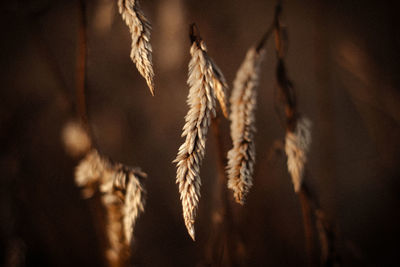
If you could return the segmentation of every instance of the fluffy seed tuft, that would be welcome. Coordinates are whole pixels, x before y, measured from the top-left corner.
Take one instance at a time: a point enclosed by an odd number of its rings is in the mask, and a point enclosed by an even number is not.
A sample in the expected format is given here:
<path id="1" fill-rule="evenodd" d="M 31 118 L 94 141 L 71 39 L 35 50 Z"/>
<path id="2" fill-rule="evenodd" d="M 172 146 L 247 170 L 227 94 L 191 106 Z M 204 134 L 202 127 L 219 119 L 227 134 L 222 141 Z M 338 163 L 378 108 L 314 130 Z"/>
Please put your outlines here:
<path id="1" fill-rule="evenodd" d="M 285 152 L 287 156 L 287 162 L 288 170 L 291 175 L 294 188 L 295 192 L 299 192 L 302 184 L 303 179 L 304 167 L 307 160 L 307 153 L 310 147 L 312 138 L 311 135 L 311 121 L 307 118 L 303 117 L 298 120 L 296 127 L 295 132 L 288 131 L 286 135 L 285 144 Z"/>
<path id="2" fill-rule="evenodd" d="M 79 164 L 75 171 L 75 183 L 84 190 L 90 189 L 90 194 L 86 193 L 86 197 L 90 197 L 97 189 L 101 194 L 101 200 L 107 211 L 107 232 L 110 246 L 106 253 L 109 260 L 113 262 L 116 261 L 126 253 L 126 249 L 131 244 L 133 230 L 136 220 L 140 213 L 144 211 L 145 199 L 145 191 L 142 184 L 146 174 L 137 169 L 129 167 L 119 163 L 114 163 L 99 154 L 96 150 L 91 150 Z"/>
<path id="3" fill-rule="evenodd" d="M 255 158 L 254 134 L 256 130 L 255 125 L 255 114 L 257 91 L 259 80 L 260 65 L 264 57 L 264 49 L 258 53 L 253 47 L 247 53 L 246 57 L 239 69 L 236 76 L 230 100 L 231 108 L 230 118 L 231 122 L 231 136 L 233 143 L 233 147 L 228 153 L 228 164 L 227 168 L 228 182 L 228 188 L 233 189 L 235 201 L 243 205 L 246 196 L 252 186 Z"/>
<path id="4" fill-rule="evenodd" d="M 127 26 L 128 26 L 130 31 L 132 40 L 130 57 L 135 64 L 139 72 L 145 79 L 152 95 L 154 96 L 154 73 L 152 63 L 152 47 L 150 43 L 151 28 L 151 24 L 144 15 L 144 14 L 140 7 L 138 0 L 118 0 L 119 13 L 120 13 Z"/>
<path id="5" fill-rule="evenodd" d="M 187 102 L 189 109 L 185 119 L 182 136 L 186 138 L 184 143 L 180 146 L 177 157 L 174 161 L 177 165 L 177 171 L 176 182 L 179 187 L 180 197 L 182 204 L 184 221 L 189 234 L 195 241 L 195 232 L 194 225 L 200 194 L 201 179 L 200 178 L 200 168 L 205 152 L 205 148 L 206 138 L 211 119 L 216 116 L 215 103 L 215 94 L 219 94 L 222 100 L 225 95 L 222 90 L 227 87 L 222 74 L 207 54 L 207 48 L 202 40 L 197 40 L 192 43 L 190 51 L 191 57 L 189 64 L 189 74 L 188 78 L 189 92 Z"/>

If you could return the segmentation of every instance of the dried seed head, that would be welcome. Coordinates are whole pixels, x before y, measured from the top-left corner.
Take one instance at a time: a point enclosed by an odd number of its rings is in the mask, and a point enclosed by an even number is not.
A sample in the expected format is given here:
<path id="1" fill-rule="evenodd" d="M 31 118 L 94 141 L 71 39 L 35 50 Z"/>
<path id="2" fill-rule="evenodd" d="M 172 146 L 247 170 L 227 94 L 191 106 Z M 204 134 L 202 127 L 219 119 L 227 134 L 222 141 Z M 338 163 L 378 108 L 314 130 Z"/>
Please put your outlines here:
<path id="1" fill-rule="evenodd" d="M 113 163 L 101 156 L 96 150 L 92 150 L 81 162 L 76 169 L 75 176 L 75 180 L 76 184 L 84 189 L 90 186 L 94 192 L 96 184 L 98 189 L 101 193 L 101 199 L 107 211 L 107 233 L 110 245 L 106 255 L 111 262 L 119 261 L 119 257 L 125 257 L 132 239 L 133 228 L 140 213 L 144 211 L 145 199 L 145 191 L 142 185 L 142 181 L 146 176 L 146 174 L 137 169 L 126 166 L 120 163 Z"/>
<path id="2" fill-rule="evenodd" d="M 299 192 L 302 184 L 303 179 L 304 167 L 307 160 L 307 153 L 310 147 L 312 138 L 311 135 L 311 121 L 304 117 L 298 120 L 296 127 L 295 132 L 288 131 L 286 134 L 285 145 L 285 152 L 287 156 L 287 162 L 288 170 L 291 175 L 294 188 L 295 192 Z"/>
<path id="3" fill-rule="evenodd" d="M 129 174 L 129 180 L 127 185 L 125 189 L 126 190 L 125 197 L 125 202 L 123 208 L 123 223 L 125 234 L 126 243 L 130 244 L 132 239 L 133 229 L 137 218 L 141 212 L 144 212 L 145 196 L 145 192 L 141 184 L 140 179 L 137 173 L 131 172 Z"/>
<path id="4" fill-rule="evenodd" d="M 264 52 L 262 49 L 259 54 L 253 47 L 247 53 L 246 57 L 238 71 L 235 80 L 230 100 L 231 108 L 230 118 L 231 122 L 231 135 L 233 142 L 233 147 L 228 153 L 228 164 L 227 168 L 228 182 L 228 188 L 233 189 L 235 199 L 238 203 L 243 204 L 246 196 L 252 184 L 255 160 L 255 155 L 254 134 L 256 130 L 255 125 L 255 114 L 257 90 L 260 70 L 260 65 L 264 57 Z"/>
<path id="5" fill-rule="evenodd" d="M 216 67 L 207 54 L 207 50 L 203 41 L 199 38 L 192 40 L 192 45 L 190 50 L 191 58 L 189 65 L 189 75 L 188 79 L 189 91 L 187 102 L 189 110 L 185 118 L 185 123 L 183 130 L 182 137 L 186 137 L 185 142 L 180 146 L 177 157 L 174 161 L 177 165 L 177 173 L 176 182 L 179 186 L 180 197 L 182 204 L 184 221 L 190 236 L 195 240 L 195 234 L 194 225 L 198 203 L 199 202 L 201 181 L 200 176 L 200 168 L 205 152 L 206 137 L 210 123 L 211 118 L 215 116 L 215 86 L 219 84 L 221 91 L 226 83 L 221 73 Z"/>
<path id="6" fill-rule="evenodd" d="M 131 244 L 133 230 L 136 220 L 140 213 L 144 211 L 145 197 L 145 191 L 141 183 L 146 176 L 144 173 L 136 169 L 125 166 L 119 163 L 117 163 L 112 165 L 109 169 L 104 172 L 103 181 L 100 187 L 100 191 L 104 193 L 103 198 L 104 205 L 112 204 L 116 205 L 120 204 L 118 212 L 121 212 L 121 220 L 117 222 L 123 230 L 123 240 L 126 245 Z M 114 221 L 109 223 L 115 223 Z"/>
<path id="7" fill-rule="evenodd" d="M 95 190 L 95 184 L 100 182 L 103 173 L 106 167 L 107 163 L 101 158 L 96 150 L 91 150 L 81 161 L 75 169 L 75 181 L 76 185 L 83 188 L 82 192 L 83 198 L 89 198 L 94 194 Z"/>
<path id="8" fill-rule="evenodd" d="M 146 80 L 148 86 L 152 95 L 154 95 L 154 73 L 152 63 L 152 48 L 150 42 L 151 28 L 151 24 L 144 15 L 140 7 L 138 0 L 118 0 L 119 13 L 121 14 L 124 21 L 129 28 L 131 35 L 132 40 L 130 57 L 135 64 L 139 72 Z"/>

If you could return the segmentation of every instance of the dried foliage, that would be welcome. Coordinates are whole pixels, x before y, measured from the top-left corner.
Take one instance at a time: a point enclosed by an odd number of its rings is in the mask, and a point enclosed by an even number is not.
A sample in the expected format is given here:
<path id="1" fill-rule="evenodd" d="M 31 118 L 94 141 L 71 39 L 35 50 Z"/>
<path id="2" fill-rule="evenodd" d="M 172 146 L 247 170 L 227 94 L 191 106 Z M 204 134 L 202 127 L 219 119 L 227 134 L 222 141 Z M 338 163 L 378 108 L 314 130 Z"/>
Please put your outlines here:
<path id="1" fill-rule="evenodd" d="M 135 64 L 137 68 L 140 73 L 146 80 L 148 86 L 152 95 L 154 95 L 154 74 L 152 62 L 152 47 L 150 43 L 151 28 L 151 24 L 144 15 L 144 14 L 140 7 L 138 0 L 118 0 L 118 4 L 119 12 L 126 24 L 129 28 L 131 35 L 132 40 L 130 57 Z"/>
<path id="2" fill-rule="evenodd" d="M 260 69 L 260 65 L 264 57 L 264 51 L 257 52 L 253 47 L 247 53 L 246 57 L 239 69 L 236 76 L 232 93 L 230 100 L 231 108 L 230 118 L 231 122 L 231 136 L 233 143 L 233 147 L 228 153 L 228 164 L 227 168 L 228 182 L 228 188 L 233 189 L 235 199 L 238 203 L 243 204 L 246 196 L 252 185 L 253 175 L 255 160 L 255 155 L 254 134 L 256 130 L 255 125 L 255 114 L 257 91 Z"/>
<path id="3" fill-rule="evenodd" d="M 108 259 L 113 262 L 120 260 L 121 257 L 128 257 L 123 255 L 129 253 L 128 249 L 132 240 L 132 236 L 134 225 L 139 214 L 144 211 L 145 197 L 145 191 L 142 185 L 142 182 L 146 176 L 146 174 L 137 169 L 129 167 L 119 163 L 113 163 L 100 155 L 96 150 L 92 150 L 87 155 L 80 163 L 77 167 L 75 173 L 75 181 L 77 185 L 83 188 L 84 196 L 88 197 L 92 196 L 95 191 L 100 190 L 102 201 L 107 211 L 107 231 L 110 247 L 107 252 Z"/>
<path id="4" fill-rule="evenodd" d="M 207 54 L 207 49 L 204 42 L 191 31 L 192 45 L 190 49 L 191 59 L 189 63 L 189 74 L 188 78 L 189 92 L 187 100 L 189 110 L 185 118 L 185 123 L 183 130 L 182 137 L 186 137 L 185 142 L 180 146 L 177 157 L 174 161 L 177 165 L 177 174 L 176 181 L 179 185 L 180 198 L 182 202 L 183 214 L 187 230 L 194 241 L 195 235 L 194 225 L 198 203 L 200 196 L 200 187 L 201 183 L 200 174 L 200 168 L 205 152 L 205 148 L 206 138 L 211 118 L 216 116 L 215 103 L 215 94 L 216 87 L 219 87 L 220 96 L 224 95 L 220 89 L 224 88 L 226 84 L 222 74 Z M 195 26 L 192 25 L 192 31 Z"/>
<path id="5" fill-rule="evenodd" d="M 309 119 L 302 117 L 297 122 L 295 132 L 287 131 L 286 135 L 285 144 L 285 152 L 287 156 L 287 164 L 288 170 L 291 175 L 294 188 L 295 192 L 299 192 L 302 184 L 305 165 L 307 161 L 307 153 L 309 150 L 311 143 L 311 122 Z"/>

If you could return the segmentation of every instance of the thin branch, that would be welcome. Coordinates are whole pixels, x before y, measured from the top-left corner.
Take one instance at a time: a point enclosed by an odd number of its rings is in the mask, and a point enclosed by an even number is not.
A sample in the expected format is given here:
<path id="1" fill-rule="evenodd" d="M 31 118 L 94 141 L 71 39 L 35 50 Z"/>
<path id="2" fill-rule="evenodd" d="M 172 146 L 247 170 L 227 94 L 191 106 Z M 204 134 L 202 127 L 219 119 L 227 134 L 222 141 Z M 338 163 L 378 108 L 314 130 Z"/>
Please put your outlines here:
<path id="1" fill-rule="evenodd" d="M 77 45 L 76 72 L 76 86 L 75 90 L 76 100 L 76 108 L 77 116 L 79 117 L 84 128 L 91 140 L 91 146 L 101 153 L 101 151 L 97 143 L 91 126 L 89 120 L 87 98 L 88 85 L 87 64 L 88 50 L 87 17 L 86 12 L 87 8 L 85 0 L 79 0 L 78 13 L 78 18 Z"/>
<path id="2" fill-rule="evenodd" d="M 218 218 L 213 218 L 213 234 L 210 238 L 207 248 L 209 251 L 207 257 L 211 264 L 218 266 L 238 266 L 245 260 L 237 253 L 238 243 L 242 244 L 240 235 L 237 231 L 235 224 L 229 199 L 230 195 L 226 187 L 227 179 L 225 171 L 225 167 L 227 162 L 226 157 L 227 152 L 225 149 L 223 137 L 220 130 L 220 117 L 218 116 L 212 120 L 212 128 L 218 155 L 217 156 L 217 165 L 218 177 L 216 194 L 213 199 L 219 204 L 215 205 L 215 208 L 212 215 Z"/>
<path id="3" fill-rule="evenodd" d="M 201 39 L 202 41 L 201 37 L 200 32 L 196 24 L 195 23 L 191 23 L 189 29 L 189 34 L 190 44 L 194 43 L 195 42 L 198 44 L 196 45 L 200 45 Z"/>
<path id="4" fill-rule="evenodd" d="M 301 205 L 303 217 L 304 230 L 306 242 L 306 246 L 308 261 L 309 266 L 313 265 L 314 259 L 314 249 L 315 251 L 314 244 L 313 230 L 312 209 L 312 200 L 310 196 L 309 192 L 305 183 L 303 182 L 298 194 Z"/>
<path id="5" fill-rule="evenodd" d="M 222 202 L 221 204 L 219 213 L 222 215 L 223 225 L 226 225 L 221 230 L 225 231 L 224 237 L 227 246 L 227 250 L 228 258 L 231 259 L 234 254 L 231 240 L 230 239 L 229 233 L 231 233 L 233 227 L 232 222 L 232 214 L 230 208 L 226 186 L 227 179 L 225 175 L 226 157 L 226 153 L 224 149 L 223 141 L 222 136 L 220 132 L 220 119 L 221 118 L 217 117 L 212 120 L 212 128 L 216 144 L 218 155 L 217 162 L 219 193 Z"/>
<path id="6" fill-rule="evenodd" d="M 265 44 L 274 30 L 274 23 L 271 23 L 271 24 L 268 29 L 264 34 L 256 47 L 256 50 L 258 54 L 262 49 L 263 49 Z"/>

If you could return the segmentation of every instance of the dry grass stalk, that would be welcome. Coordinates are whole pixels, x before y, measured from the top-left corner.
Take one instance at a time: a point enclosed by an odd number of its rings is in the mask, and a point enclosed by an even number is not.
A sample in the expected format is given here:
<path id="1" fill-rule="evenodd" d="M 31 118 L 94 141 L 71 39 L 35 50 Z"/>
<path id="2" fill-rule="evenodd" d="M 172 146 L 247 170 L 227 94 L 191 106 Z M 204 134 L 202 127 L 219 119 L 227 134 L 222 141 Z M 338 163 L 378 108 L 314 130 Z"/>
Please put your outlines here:
<path id="1" fill-rule="evenodd" d="M 275 9 L 274 23 L 275 42 L 277 58 L 276 79 L 276 84 L 283 107 L 286 123 L 286 134 L 285 151 L 288 158 L 288 169 L 291 174 L 295 189 L 300 201 L 302 210 L 305 238 L 308 265 L 312 266 L 314 255 L 313 229 L 312 218 L 312 210 L 313 200 L 308 191 L 306 184 L 302 181 L 307 151 L 311 142 L 310 123 L 300 117 L 297 108 L 297 103 L 296 94 L 292 83 L 288 77 L 285 66 L 285 56 L 287 49 L 287 45 L 288 41 L 286 29 L 282 24 L 281 20 L 282 10 L 282 6 L 279 1 Z"/>
<path id="2" fill-rule="evenodd" d="M 177 173 L 176 182 L 179 186 L 180 198 L 182 202 L 183 214 L 184 220 L 189 234 L 195 241 L 195 232 L 194 225 L 198 203 L 199 202 L 201 181 L 200 176 L 200 168 L 205 152 L 205 146 L 207 134 L 211 118 L 216 116 L 215 103 L 215 95 L 216 85 L 223 87 L 225 83 L 222 74 L 208 56 L 205 44 L 194 32 L 196 26 L 192 25 L 191 34 L 192 45 L 190 49 L 191 59 L 189 63 L 189 74 L 188 78 L 189 92 L 187 100 L 189 110 L 185 118 L 185 123 L 183 130 L 182 137 L 186 137 L 185 142 L 180 146 L 177 157 L 174 161 L 177 165 Z"/>
<path id="3" fill-rule="evenodd" d="M 326 227 L 324 220 L 324 214 L 320 210 L 316 210 L 315 212 L 316 220 L 316 227 L 318 231 L 318 234 L 321 247 L 320 246 L 321 252 L 321 262 L 328 262 L 329 253 L 330 247 L 328 236 L 328 227 Z"/>
<path id="4" fill-rule="evenodd" d="M 307 161 L 307 153 L 309 150 L 311 143 L 311 121 L 307 118 L 303 117 L 298 119 L 295 130 L 295 132 L 287 131 L 285 141 L 285 152 L 287 156 L 287 164 L 288 170 L 291 175 L 294 188 L 295 192 L 298 193 L 302 185 L 305 165 Z"/>
<path id="5" fill-rule="evenodd" d="M 288 80 L 284 66 L 283 58 L 279 58 L 278 62 L 277 75 L 278 85 L 284 98 L 285 107 L 286 125 L 285 152 L 287 156 L 287 162 L 288 170 L 291 176 L 295 191 L 299 197 L 301 203 L 306 240 L 306 246 L 309 265 L 313 263 L 314 254 L 312 213 L 315 212 L 314 222 L 319 234 L 321 249 L 321 260 L 324 266 L 339 266 L 340 262 L 340 257 L 337 253 L 334 242 L 337 234 L 332 226 L 325 218 L 323 211 L 319 206 L 317 196 L 310 193 L 310 189 L 304 180 L 308 152 L 311 144 L 311 120 L 300 116 L 296 107 L 296 97 L 290 81 Z"/>
<path id="6" fill-rule="evenodd" d="M 144 14 L 140 7 L 138 0 L 118 0 L 119 13 L 120 13 L 127 26 L 128 26 L 130 31 L 132 40 L 130 57 L 135 64 L 139 72 L 145 79 L 152 95 L 154 96 L 154 73 L 152 63 L 152 48 L 150 42 L 151 28 L 151 24 L 144 15 Z"/>
<path id="7" fill-rule="evenodd" d="M 336 229 L 335 225 L 328 221 L 325 214 L 321 208 L 317 207 L 316 206 L 315 211 L 316 226 L 318 233 L 319 238 L 321 253 L 321 266 L 341 266 L 341 259 L 337 251 L 336 244 L 335 245 L 336 239 Z"/>
<path id="8" fill-rule="evenodd" d="M 254 134 L 256 130 L 255 125 L 255 114 L 257 91 L 259 79 L 260 65 L 264 57 L 264 50 L 257 52 L 255 48 L 251 48 L 247 53 L 246 57 L 238 71 L 235 79 L 232 94 L 230 99 L 231 109 L 230 117 L 231 123 L 231 135 L 233 142 L 233 147 L 228 153 L 228 164 L 227 168 L 228 182 L 228 187 L 234 191 L 234 195 L 236 202 L 243 204 L 246 196 L 252 186 L 255 158 Z"/>
<path id="9" fill-rule="evenodd" d="M 75 173 L 75 180 L 76 184 L 86 190 L 85 196 L 89 197 L 93 195 L 94 191 L 100 190 L 102 202 L 107 211 L 107 233 L 110 245 L 106 253 L 108 260 L 113 263 L 123 261 L 127 259 L 129 255 L 129 249 L 132 239 L 132 235 L 135 222 L 140 213 L 144 211 L 145 197 L 145 190 L 141 184 L 146 175 L 139 170 L 124 165 L 119 163 L 113 163 L 100 155 L 96 150 L 92 150 L 87 155 L 80 163 L 77 167 Z"/>
<path id="10" fill-rule="evenodd" d="M 285 151 L 288 159 L 287 163 L 288 169 L 292 177 L 295 191 L 299 197 L 302 207 L 303 219 L 306 241 L 306 248 L 308 259 L 308 264 L 312 267 L 314 260 L 313 226 L 316 226 L 319 235 L 321 248 L 321 261 L 324 266 L 336 266 L 340 265 L 340 259 L 335 247 L 335 239 L 337 234 L 333 225 L 326 220 L 323 210 L 319 207 L 317 195 L 311 193 L 309 186 L 303 179 L 305 175 L 305 166 L 307 159 L 307 155 L 311 142 L 311 122 L 306 118 L 300 116 L 297 109 L 296 96 L 293 86 L 287 75 L 284 60 L 288 42 L 286 30 L 282 26 L 281 19 L 282 7 L 279 2 L 275 10 L 275 16 L 274 23 L 275 25 L 276 49 L 278 61 L 276 74 L 277 86 L 281 95 L 286 119 L 286 132 Z M 313 218 L 315 224 L 313 225 Z"/>

